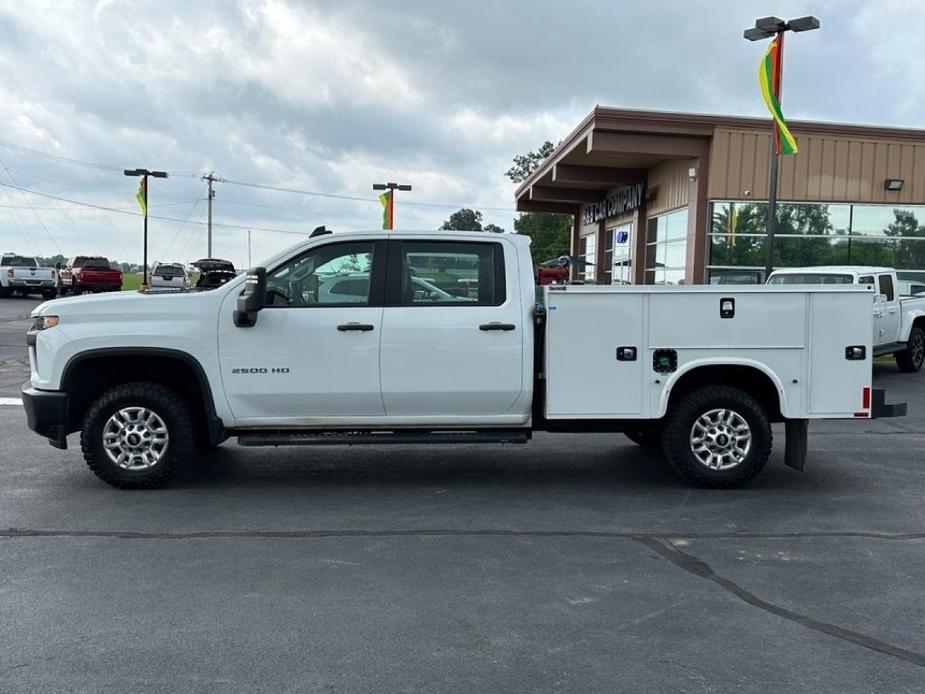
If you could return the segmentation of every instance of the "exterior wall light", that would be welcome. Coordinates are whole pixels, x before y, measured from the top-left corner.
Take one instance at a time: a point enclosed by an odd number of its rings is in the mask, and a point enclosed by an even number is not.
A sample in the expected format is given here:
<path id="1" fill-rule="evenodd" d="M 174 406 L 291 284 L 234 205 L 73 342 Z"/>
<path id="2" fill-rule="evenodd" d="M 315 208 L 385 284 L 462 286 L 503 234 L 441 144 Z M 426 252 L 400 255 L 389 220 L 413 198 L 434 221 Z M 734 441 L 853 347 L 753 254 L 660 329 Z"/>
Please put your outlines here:
<path id="1" fill-rule="evenodd" d="M 897 192 L 902 190 L 904 183 L 904 179 L 887 178 L 885 181 L 885 190 Z"/>

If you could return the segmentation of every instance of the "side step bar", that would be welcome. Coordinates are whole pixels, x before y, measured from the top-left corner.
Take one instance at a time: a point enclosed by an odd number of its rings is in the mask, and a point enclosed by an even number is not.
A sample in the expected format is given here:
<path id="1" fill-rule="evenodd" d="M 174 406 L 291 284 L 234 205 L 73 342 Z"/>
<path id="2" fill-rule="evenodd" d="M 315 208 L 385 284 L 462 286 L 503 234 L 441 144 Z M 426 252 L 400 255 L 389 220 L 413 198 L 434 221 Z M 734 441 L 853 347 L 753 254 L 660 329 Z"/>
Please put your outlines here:
<path id="1" fill-rule="evenodd" d="M 479 443 L 524 444 L 531 438 L 531 431 L 522 429 L 452 430 L 417 430 L 399 429 L 395 430 L 359 430 L 353 431 L 339 430 L 317 431 L 295 430 L 241 430 L 236 433 L 239 445 L 248 447 L 261 446 L 315 445 L 370 445 L 393 444 L 464 444 Z"/>

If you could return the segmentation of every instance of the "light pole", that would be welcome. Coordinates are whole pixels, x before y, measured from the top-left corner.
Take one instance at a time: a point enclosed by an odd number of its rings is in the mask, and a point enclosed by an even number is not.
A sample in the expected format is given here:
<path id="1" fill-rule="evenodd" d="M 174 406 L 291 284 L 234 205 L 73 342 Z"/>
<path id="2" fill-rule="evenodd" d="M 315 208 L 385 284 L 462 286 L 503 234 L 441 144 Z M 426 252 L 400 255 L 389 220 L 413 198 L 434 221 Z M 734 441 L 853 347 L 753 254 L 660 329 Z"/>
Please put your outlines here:
<path id="1" fill-rule="evenodd" d="M 393 229 L 394 215 L 394 198 L 396 190 L 407 191 L 412 191 L 412 186 L 408 184 L 400 184 L 392 182 L 382 184 L 373 184 L 373 190 L 378 191 L 388 191 L 380 195 L 379 199 L 383 206 L 383 229 L 388 230 Z"/>
<path id="2" fill-rule="evenodd" d="M 744 31 L 744 38 L 750 41 L 757 41 L 774 37 L 777 47 L 774 57 L 774 64 L 771 71 L 770 89 L 779 106 L 781 95 L 784 33 L 788 31 L 801 32 L 819 29 L 820 21 L 812 15 L 786 21 L 773 16 L 755 20 L 755 26 Z M 765 260 L 765 281 L 773 269 L 773 249 L 776 226 L 776 213 L 779 170 L 779 159 L 781 151 L 781 134 L 777 121 L 772 117 L 772 135 L 770 161 L 768 209 Z"/>
<path id="3" fill-rule="evenodd" d="M 141 289 L 148 289 L 148 263 L 147 259 L 148 237 L 148 190 L 147 181 L 149 176 L 160 178 L 168 178 L 167 172 L 161 171 L 151 171 L 147 169 L 139 168 L 132 170 L 124 170 L 124 176 L 141 177 L 140 185 L 136 197 L 143 211 L 144 223 L 143 278 Z"/>

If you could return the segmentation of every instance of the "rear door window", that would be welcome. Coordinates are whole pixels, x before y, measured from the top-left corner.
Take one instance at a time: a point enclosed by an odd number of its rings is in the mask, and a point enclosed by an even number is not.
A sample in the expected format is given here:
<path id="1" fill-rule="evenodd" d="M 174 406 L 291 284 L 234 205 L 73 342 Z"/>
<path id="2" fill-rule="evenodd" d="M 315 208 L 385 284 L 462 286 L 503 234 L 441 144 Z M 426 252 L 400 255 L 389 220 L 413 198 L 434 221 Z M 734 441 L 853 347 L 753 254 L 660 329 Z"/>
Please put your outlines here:
<path id="1" fill-rule="evenodd" d="M 442 241 L 400 241 L 393 248 L 398 248 L 396 262 L 390 262 L 389 277 L 389 295 L 393 303 L 403 306 L 496 306 L 505 302 L 506 294 L 503 248 L 500 243 Z"/>

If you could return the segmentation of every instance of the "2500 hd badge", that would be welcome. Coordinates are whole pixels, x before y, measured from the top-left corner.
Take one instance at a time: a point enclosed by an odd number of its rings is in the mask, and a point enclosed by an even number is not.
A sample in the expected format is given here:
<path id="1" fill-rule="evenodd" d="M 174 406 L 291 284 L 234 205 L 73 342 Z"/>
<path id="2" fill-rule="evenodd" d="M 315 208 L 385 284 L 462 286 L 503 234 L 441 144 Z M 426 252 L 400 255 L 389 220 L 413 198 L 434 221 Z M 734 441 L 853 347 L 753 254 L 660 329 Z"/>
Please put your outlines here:
<path id="1" fill-rule="evenodd" d="M 250 368 L 232 368 L 232 374 L 288 374 L 291 370 L 287 367 L 275 367 L 271 368 L 261 367 L 254 367 Z"/>

